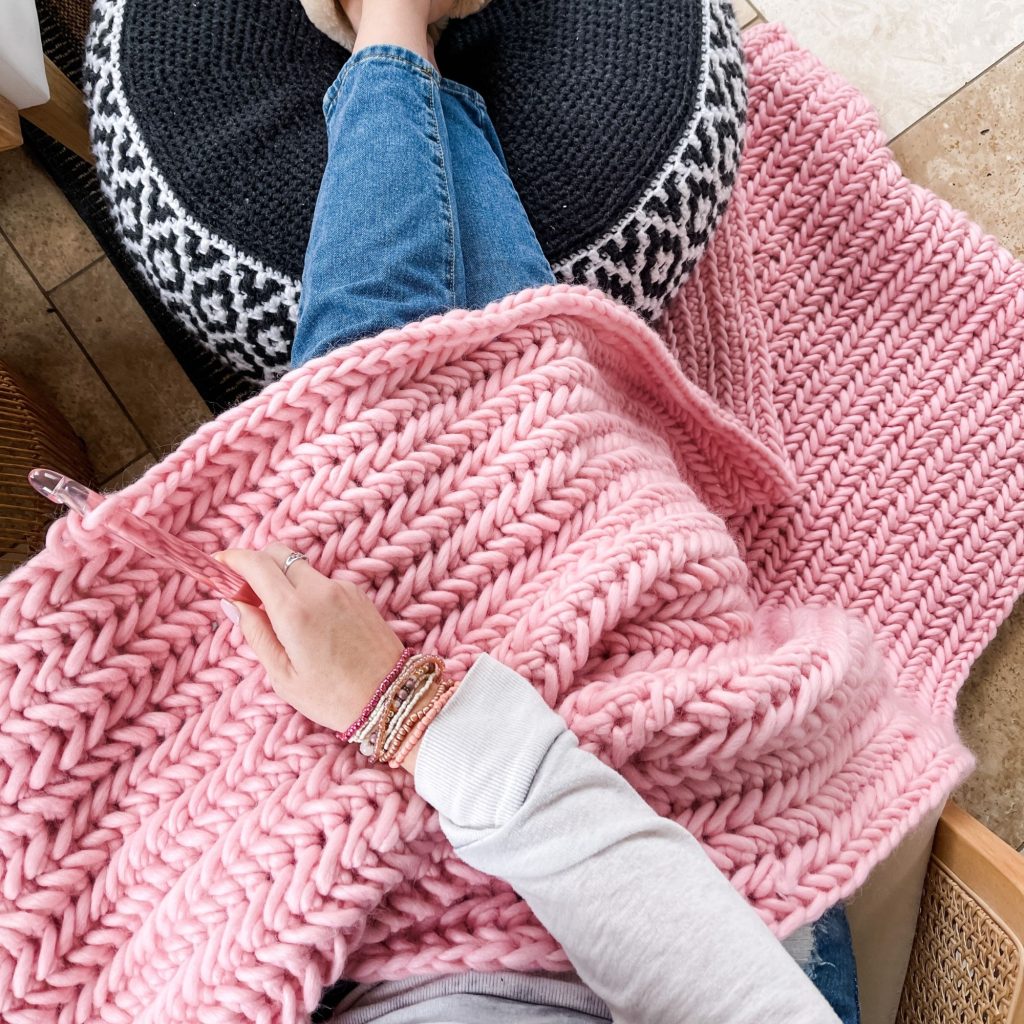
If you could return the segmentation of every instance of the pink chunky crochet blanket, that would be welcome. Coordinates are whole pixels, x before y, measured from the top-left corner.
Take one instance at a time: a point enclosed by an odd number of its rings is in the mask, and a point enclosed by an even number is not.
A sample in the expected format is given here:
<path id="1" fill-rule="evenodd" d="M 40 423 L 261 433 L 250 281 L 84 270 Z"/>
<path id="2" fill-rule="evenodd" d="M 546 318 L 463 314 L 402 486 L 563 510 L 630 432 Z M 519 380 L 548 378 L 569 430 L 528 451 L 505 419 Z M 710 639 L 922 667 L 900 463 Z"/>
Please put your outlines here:
<path id="1" fill-rule="evenodd" d="M 563 286 L 522 293 L 482 312 L 459 312 L 363 342 L 304 367 L 200 430 L 175 453 L 85 521 L 72 515 L 52 528 L 44 551 L 0 586 L 0 1016 L 6 1023 L 299 1021 L 329 981 L 468 969 L 564 969 L 566 959 L 512 891 L 457 862 L 408 778 L 367 762 L 279 702 L 215 601 L 186 579 L 109 540 L 99 523 L 120 501 L 206 549 L 279 540 L 308 554 L 314 566 L 364 585 L 407 642 L 441 652 L 459 669 L 486 650 L 530 678 L 591 750 L 621 770 L 657 810 L 682 822 L 776 931 L 784 935 L 854 890 L 915 822 L 949 792 L 971 763 L 953 731 L 954 698 L 970 664 L 1022 589 L 1024 268 L 947 205 L 900 177 L 866 101 L 771 26 L 748 35 L 752 108 L 741 182 L 711 250 L 655 333 L 601 294 Z"/>

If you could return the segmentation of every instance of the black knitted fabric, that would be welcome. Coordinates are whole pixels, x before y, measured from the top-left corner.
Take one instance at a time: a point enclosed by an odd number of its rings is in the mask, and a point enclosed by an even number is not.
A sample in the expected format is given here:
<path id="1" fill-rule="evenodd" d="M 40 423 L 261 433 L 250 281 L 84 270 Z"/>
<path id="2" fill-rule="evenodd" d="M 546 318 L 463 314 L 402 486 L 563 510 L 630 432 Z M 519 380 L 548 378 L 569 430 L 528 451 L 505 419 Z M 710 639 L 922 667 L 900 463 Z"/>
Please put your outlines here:
<path id="1" fill-rule="evenodd" d="M 663 163 L 692 118 L 698 97 L 701 32 L 700 0 L 601 0 L 495 0 L 479 14 L 450 24 L 437 50 L 443 73 L 478 90 L 487 102 L 514 180 L 542 247 L 553 264 L 571 255 L 599 231 L 615 223 Z M 233 0 L 229 2 L 169 3 L 165 0 L 133 0 L 124 8 L 122 72 L 125 94 L 157 166 L 191 213 L 220 237 L 290 275 L 299 277 L 326 149 L 320 99 L 349 54 L 314 29 L 296 0 Z"/>
<path id="2" fill-rule="evenodd" d="M 297 311 L 303 256 L 326 153 L 320 98 L 348 56 L 309 25 L 297 0 L 96 0 L 83 77 L 92 112 L 92 136 L 98 174 L 125 249 L 167 309 L 208 348 L 256 384 L 270 380 L 286 368 Z M 558 278 L 598 286 L 654 321 L 701 255 L 728 201 L 740 156 L 746 98 L 739 35 L 729 0 L 494 0 L 483 12 L 449 26 L 437 50 L 443 72 L 483 93 L 501 137 L 514 181 Z"/>
<path id="3" fill-rule="evenodd" d="M 451 25 L 438 46 L 438 62 L 444 73 L 475 88 L 484 97 L 504 150 L 510 173 L 550 263 L 560 263 L 620 219 L 663 164 L 693 118 L 699 98 L 702 4 L 697 0 L 496 0 L 478 15 Z"/>
<path id="4" fill-rule="evenodd" d="M 299 277 L 327 149 L 321 98 L 349 55 L 310 24 L 298 0 L 203 0 L 197 3 L 162 0 L 130 0 L 124 7 L 121 73 L 126 98 L 155 163 L 182 204 L 213 234 L 292 277 Z"/>

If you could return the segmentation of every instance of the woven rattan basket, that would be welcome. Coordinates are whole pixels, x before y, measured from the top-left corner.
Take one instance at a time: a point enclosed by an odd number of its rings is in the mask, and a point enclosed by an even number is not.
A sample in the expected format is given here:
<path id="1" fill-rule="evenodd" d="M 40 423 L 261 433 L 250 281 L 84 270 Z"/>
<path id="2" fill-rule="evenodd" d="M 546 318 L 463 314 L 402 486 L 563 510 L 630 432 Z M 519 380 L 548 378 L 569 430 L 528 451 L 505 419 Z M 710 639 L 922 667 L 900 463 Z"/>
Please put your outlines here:
<path id="1" fill-rule="evenodd" d="M 1024 859 L 958 807 L 949 804 L 939 824 L 924 891 L 916 935 L 896 1024 L 1024 1024 Z"/>
<path id="2" fill-rule="evenodd" d="M 46 528 L 61 512 L 58 508 L 38 495 L 27 483 L 27 473 L 37 465 L 56 469 L 85 483 L 92 483 L 93 472 L 82 443 L 62 416 L 38 390 L 0 363 L 0 574 L 4 574 L 31 555 L 42 545 Z"/>

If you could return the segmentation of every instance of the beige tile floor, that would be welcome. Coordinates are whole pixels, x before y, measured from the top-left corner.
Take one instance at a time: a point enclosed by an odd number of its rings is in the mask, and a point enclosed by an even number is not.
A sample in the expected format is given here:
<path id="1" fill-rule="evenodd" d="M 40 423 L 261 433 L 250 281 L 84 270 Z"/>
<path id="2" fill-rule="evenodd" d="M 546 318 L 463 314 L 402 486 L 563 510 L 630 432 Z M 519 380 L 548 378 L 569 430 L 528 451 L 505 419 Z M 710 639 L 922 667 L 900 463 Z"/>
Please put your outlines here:
<path id="1" fill-rule="evenodd" d="M 782 20 L 800 41 L 857 84 L 878 107 L 905 173 L 965 210 L 1018 256 L 1024 259 L 1024 1 L 994 0 L 982 5 L 953 0 L 831 0 L 816 4 L 795 0 L 733 0 L 742 26 L 769 19 Z M 89 233 L 53 183 L 22 150 L 0 154 L 0 356 L 47 389 L 86 443 L 100 477 L 110 489 L 124 485 L 163 455 L 209 414 L 203 403 Z M 1024 603 L 1020 604 L 973 670 L 961 697 L 960 729 L 978 756 L 979 768 L 958 795 L 966 807 L 1014 846 L 1024 849 Z"/>
<path id="2" fill-rule="evenodd" d="M 92 236 L 54 183 L 23 149 L 0 153 L 0 358 L 48 392 L 86 444 L 99 481 L 110 487 L 123 485 L 168 451 L 210 416 L 206 406 Z"/>
<path id="3" fill-rule="evenodd" d="M 861 89 L 877 106 L 890 139 L 930 112 L 969 81 L 985 71 L 1024 38 L 1024 4 L 1017 0 L 832 0 L 813 3 L 803 0 L 757 0 L 756 9 L 765 19 L 783 22 L 801 45 L 814 52 Z"/>

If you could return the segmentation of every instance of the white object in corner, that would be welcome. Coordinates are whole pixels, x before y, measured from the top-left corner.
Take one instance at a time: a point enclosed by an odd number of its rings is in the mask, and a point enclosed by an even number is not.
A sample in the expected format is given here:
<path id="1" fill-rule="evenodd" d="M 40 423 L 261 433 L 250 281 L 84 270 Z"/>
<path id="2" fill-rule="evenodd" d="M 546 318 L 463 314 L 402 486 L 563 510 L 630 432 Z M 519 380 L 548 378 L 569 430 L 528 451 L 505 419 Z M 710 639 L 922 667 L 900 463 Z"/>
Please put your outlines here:
<path id="1" fill-rule="evenodd" d="M 49 98 L 38 20 L 33 0 L 0 0 L 0 94 L 19 109 L 45 103 Z"/>

